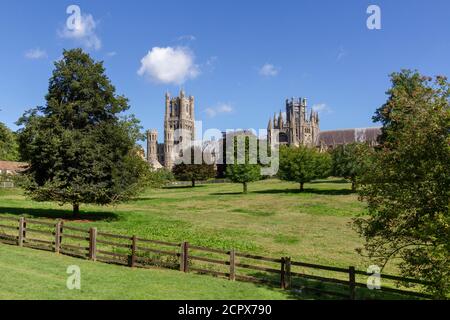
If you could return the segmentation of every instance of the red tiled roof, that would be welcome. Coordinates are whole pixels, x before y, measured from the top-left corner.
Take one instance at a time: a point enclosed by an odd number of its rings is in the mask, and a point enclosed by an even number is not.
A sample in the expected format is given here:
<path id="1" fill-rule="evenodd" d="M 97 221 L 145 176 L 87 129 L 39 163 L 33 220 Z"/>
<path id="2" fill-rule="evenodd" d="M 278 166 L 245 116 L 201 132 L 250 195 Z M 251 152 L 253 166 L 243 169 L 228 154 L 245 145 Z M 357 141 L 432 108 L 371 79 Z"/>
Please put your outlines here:
<path id="1" fill-rule="evenodd" d="M 0 170 L 19 171 L 25 170 L 28 165 L 27 163 L 23 162 L 5 161 L 0 161 Z"/>

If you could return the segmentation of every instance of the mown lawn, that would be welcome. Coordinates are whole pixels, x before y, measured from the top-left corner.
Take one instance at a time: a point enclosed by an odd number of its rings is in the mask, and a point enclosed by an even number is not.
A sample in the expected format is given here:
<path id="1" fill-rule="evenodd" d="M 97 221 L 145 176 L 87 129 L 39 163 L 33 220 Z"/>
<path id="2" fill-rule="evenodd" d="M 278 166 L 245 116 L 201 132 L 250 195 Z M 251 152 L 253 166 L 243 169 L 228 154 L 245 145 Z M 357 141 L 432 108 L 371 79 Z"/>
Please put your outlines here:
<path id="1" fill-rule="evenodd" d="M 39 203 L 27 199 L 19 189 L 0 189 L 0 216 L 17 217 L 21 215 L 36 219 L 64 219 L 65 225 L 80 226 L 84 228 L 97 227 L 99 231 L 173 242 L 187 241 L 193 245 L 229 250 L 234 247 L 238 252 L 255 254 L 277 258 L 290 256 L 292 260 L 346 268 L 353 266 L 364 271 L 372 263 L 354 250 L 363 245 L 363 241 L 351 227 L 352 218 L 366 213 L 366 205 L 357 199 L 357 195 L 350 192 L 350 184 L 343 180 L 329 179 L 307 184 L 305 192 L 299 193 L 298 184 L 273 180 L 265 180 L 250 184 L 248 195 L 241 194 L 242 186 L 237 184 L 217 184 L 201 185 L 194 188 L 178 186 L 155 190 L 149 190 L 132 201 L 112 207 L 103 207 L 91 205 L 81 206 L 81 216 L 73 219 L 70 207 L 48 202 Z M 33 253 L 30 249 L 9 247 L 0 243 L 0 270 L 2 274 L 0 285 L 0 298 L 41 298 L 46 299 L 97 298 L 114 299 L 155 298 L 160 299 L 211 298 L 237 299 L 268 298 L 274 299 L 293 298 L 316 298 L 304 294 L 292 296 L 273 288 L 223 280 L 203 275 L 186 275 L 178 271 L 168 270 L 131 270 L 126 267 L 108 265 L 41 252 Z M 88 284 L 82 290 L 83 294 L 64 289 L 65 269 L 69 262 L 83 266 Z M 292 271 L 348 280 L 348 274 L 297 267 Z M 16 279 L 27 279 L 28 285 L 22 284 L 14 290 L 8 290 Z M 372 292 L 362 292 L 365 297 L 381 298 L 389 296 Z M 397 274 L 395 266 L 390 264 L 383 272 Z M 345 293 L 348 288 L 323 287 Z M 357 282 L 366 282 L 366 276 L 357 276 Z M 255 262 L 241 259 L 244 264 Z M 274 275 L 273 281 L 279 281 L 279 276 Z M 271 269 L 280 267 L 270 264 Z M 256 272 L 245 274 L 257 276 Z M 216 271 L 227 272 L 227 268 Z M 177 287 L 179 281 L 184 284 Z M 53 287 L 57 292 L 50 292 Z"/>
<path id="2" fill-rule="evenodd" d="M 0 244 L 0 299 L 90 299 L 175 299 L 284 299 L 289 298 L 288 293 L 280 290 L 263 287 L 248 283 L 231 282 L 226 280 L 162 269 L 131 269 L 119 266 L 93 262 L 33 249 L 23 248 Z M 67 267 L 73 265 L 80 266 L 81 276 L 81 289 L 69 290 L 66 285 L 67 279 L 70 275 L 66 273 Z"/>
<path id="3" fill-rule="evenodd" d="M 249 184 L 249 195 L 240 194 L 242 187 L 238 184 L 224 184 L 202 185 L 195 188 L 185 187 L 173 187 L 157 190 L 149 190 L 133 201 L 113 207 L 103 207 L 88 205 L 81 207 L 81 218 L 69 223 L 85 227 L 97 226 L 99 230 L 130 235 L 135 234 L 146 238 L 180 242 L 188 240 L 191 244 L 226 249 L 234 248 L 239 251 L 262 254 L 275 257 L 290 256 L 295 260 L 346 267 L 352 265 L 365 269 L 370 263 L 355 252 L 356 248 L 362 245 L 363 241 L 350 226 L 352 218 L 365 212 L 365 205 L 357 200 L 357 195 L 350 192 L 350 185 L 343 180 L 330 180 L 307 184 L 305 193 L 298 193 L 298 184 L 273 180 L 267 180 Z M 29 217 L 54 219 L 59 218 L 71 220 L 70 206 L 60 206 L 55 203 L 40 203 L 27 200 L 19 190 L 0 190 L 0 215 L 14 216 L 24 214 Z"/>

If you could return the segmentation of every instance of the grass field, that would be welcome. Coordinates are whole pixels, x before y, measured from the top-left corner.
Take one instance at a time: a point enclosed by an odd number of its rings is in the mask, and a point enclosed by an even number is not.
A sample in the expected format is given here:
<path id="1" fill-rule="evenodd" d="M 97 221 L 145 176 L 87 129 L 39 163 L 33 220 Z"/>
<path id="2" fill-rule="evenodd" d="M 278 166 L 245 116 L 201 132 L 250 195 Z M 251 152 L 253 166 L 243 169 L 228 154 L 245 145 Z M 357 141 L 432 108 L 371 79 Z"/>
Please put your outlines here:
<path id="1" fill-rule="evenodd" d="M 249 194 L 240 194 L 242 186 L 238 184 L 216 184 L 202 185 L 195 188 L 178 186 L 155 190 L 149 190 L 132 201 L 113 207 L 103 207 L 88 205 L 81 207 L 81 217 L 72 220 L 70 206 L 60 206 L 54 203 L 39 203 L 27 200 L 18 189 L 0 189 L 0 215 L 9 216 L 25 215 L 29 217 L 51 219 L 62 218 L 72 225 L 86 228 L 95 226 L 101 231 L 176 242 L 187 241 L 194 245 L 223 249 L 234 248 L 239 251 L 273 257 L 291 256 L 293 260 L 342 267 L 354 266 L 364 271 L 372 263 L 355 252 L 355 248 L 362 246 L 363 241 L 351 227 L 352 218 L 365 213 L 365 204 L 359 201 L 356 194 L 350 192 L 350 184 L 343 180 L 331 179 L 307 184 L 305 192 L 298 192 L 298 184 L 273 180 L 260 181 L 249 185 Z M 396 273 L 395 266 L 388 266 L 384 272 Z M 179 277 L 179 273 L 170 270 Z M 327 272 L 318 275 L 327 276 Z"/>
<path id="2" fill-rule="evenodd" d="M 335 180 L 306 184 L 306 192 L 298 193 L 298 184 L 274 180 L 267 180 L 250 184 L 248 195 L 240 194 L 242 186 L 238 184 L 220 184 L 202 185 L 195 188 L 185 187 L 170 187 L 158 190 L 150 190 L 133 201 L 113 207 L 103 207 L 87 205 L 81 207 L 81 218 L 70 223 L 85 227 L 97 226 L 99 230 L 171 241 L 188 241 L 192 244 L 226 249 L 235 248 L 241 251 L 278 257 L 283 256 L 290 256 L 294 259 L 316 263 L 343 266 L 353 265 L 363 268 L 369 264 L 354 251 L 363 242 L 350 226 L 352 217 L 364 213 L 365 205 L 357 200 L 357 195 L 350 193 L 350 185 L 342 180 Z M 0 189 L 0 214 L 11 216 L 24 214 L 29 217 L 54 219 L 58 218 L 71 219 L 71 206 L 60 206 L 54 203 L 40 203 L 27 200 L 22 194 L 20 190 Z"/>
<path id="3" fill-rule="evenodd" d="M 286 292 L 267 288 L 247 283 L 240 283 L 198 275 L 186 274 L 171 270 L 157 269 L 148 270 L 140 269 L 130 269 L 119 266 L 97 263 L 42 251 L 5 245 L 0 245 L 0 268 L 1 272 L 0 283 L 0 299 L 183 299 L 284 299 L 289 298 Z M 81 273 L 81 290 L 70 290 L 65 286 L 68 275 L 66 271 L 69 265 L 76 265 L 80 267 Z"/>

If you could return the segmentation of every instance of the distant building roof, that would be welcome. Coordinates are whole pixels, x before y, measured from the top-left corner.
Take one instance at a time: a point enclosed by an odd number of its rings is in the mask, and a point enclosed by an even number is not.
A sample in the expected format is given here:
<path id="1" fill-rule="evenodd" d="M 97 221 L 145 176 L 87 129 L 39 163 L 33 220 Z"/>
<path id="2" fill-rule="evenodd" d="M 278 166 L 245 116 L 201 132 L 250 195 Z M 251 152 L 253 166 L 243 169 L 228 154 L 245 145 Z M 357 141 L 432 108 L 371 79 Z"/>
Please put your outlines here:
<path id="1" fill-rule="evenodd" d="M 0 159 L 0 171 L 16 171 L 16 172 L 25 170 L 28 165 L 28 164 L 24 162 L 6 161 L 1 161 Z"/>
<path id="2" fill-rule="evenodd" d="M 355 142 L 363 142 L 376 143 L 378 137 L 381 133 L 381 128 L 377 127 L 371 127 L 367 128 L 358 128 L 335 130 L 321 131 L 319 135 L 319 145 L 323 144 L 327 146 L 334 146 L 343 144 L 347 144 Z"/>
<path id="3" fill-rule="evenodd" d="M 241 136 L 252 136 L 256 137 L 256 135 L 254 131 L 249 129 L 250 130 L 243 129 L 245 130 L 237 130 L 231 131 L 225 132 L 227 131 L 222 132 L 222 138 L 226 137 L 226 138 L 230 137 Z"/>

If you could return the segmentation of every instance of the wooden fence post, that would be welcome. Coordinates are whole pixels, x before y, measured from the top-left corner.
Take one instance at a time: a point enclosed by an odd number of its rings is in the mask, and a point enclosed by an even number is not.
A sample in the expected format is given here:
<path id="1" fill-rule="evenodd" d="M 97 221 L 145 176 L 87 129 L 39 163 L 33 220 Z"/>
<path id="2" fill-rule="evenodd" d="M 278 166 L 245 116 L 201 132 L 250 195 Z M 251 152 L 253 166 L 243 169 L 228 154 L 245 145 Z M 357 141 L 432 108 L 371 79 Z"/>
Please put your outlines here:
<path id="1" fill-rule="evenodd" d="M 23 242 L 26 242 L 27 226 L 27 222 L 26 218 L 24 218 L 23 227 Z"/>
<path id="2" fill-rule="evenodd" d="M 61 248 L 63 238 L 64 222 L 65 221 L 60 221 L 60 238 L 59 243 Z"/>
<path id="3" fill-rule="evenodd" d="M 59 254 L 60 253 L 61 229 L 61 222 L 62 221 L 58 220 L 55 226 L 55 244 L 54 251 Z"/>
<path id="4" fill-rule="evenodd" d="M 184 272 L 189 272 L 189 253 L 188 255 L 189 243 L 187 242 L 185 242 L 184 247 L 184 257 L 185 261 L 184 262 Z"/>
<path id="5" fill-rule="evenodd" d="M 355 300 L 356 296 L 356 287 L 355 282 L 356 284 L 355 275 L 355 267 L 351 266 L 349 268 L 349 296 L 350 300 Z"/>
<path id="6" fill-rule="evenodd" d="M 89 259 L 95 261 L 96 261 L 96 251 L 97 251 L 96 247 L 97 229 L 98 228 L 92 227 L 89 231 Z"/>
<path id="7" fill-rule="evenodd" d="M 291 259 L 290 257 L 286 257 L 285 260 L 285 289 L 290 289 L 292 284 L 291 283 Z"/>
<path id="8" fill-rule="evenodd" d="M 132 239 L 131 251 L 131 255 L 129 265 L 130 267 L 134 268 L 136 264 L 136 252 L 137 242 L 137 238 L 134 234 L 133 236 Z"/>
<path id="9" fill-rule="evenodd" d="M 285 259 L 283 256 L 281 259 L 281 269 L 280 276 L 281 288 L 284 289 L 285 287 Z"/>
<path id="10" fill-rule="evenodd" d="M 184 243 L 183 241 L 180 245 L 180 271 L 184 272 Z"/>
<path id="11" fill-rule="evenodd" d="M 22 247 L 23 245 L 25 233 L 25 221 L 24 217 L 20 217 L 19 222 L 18 240 L 18 246 Z"/>
<path id="12" fill-rule="evenodd" d="M 189 245 L 188 242 L 183 242 L 181 245 L 180 265 L 180 271 L 187 272 L 188 272 L 188 249 Z"/>
<path id="13" fill-rule="evenodd" d="M 235 259 L 236 255 L 235 254 L 235 249 L 232 249 L 230 252 L 230 274 L 229 278 L 231 281 L 235 281 Z"/>

